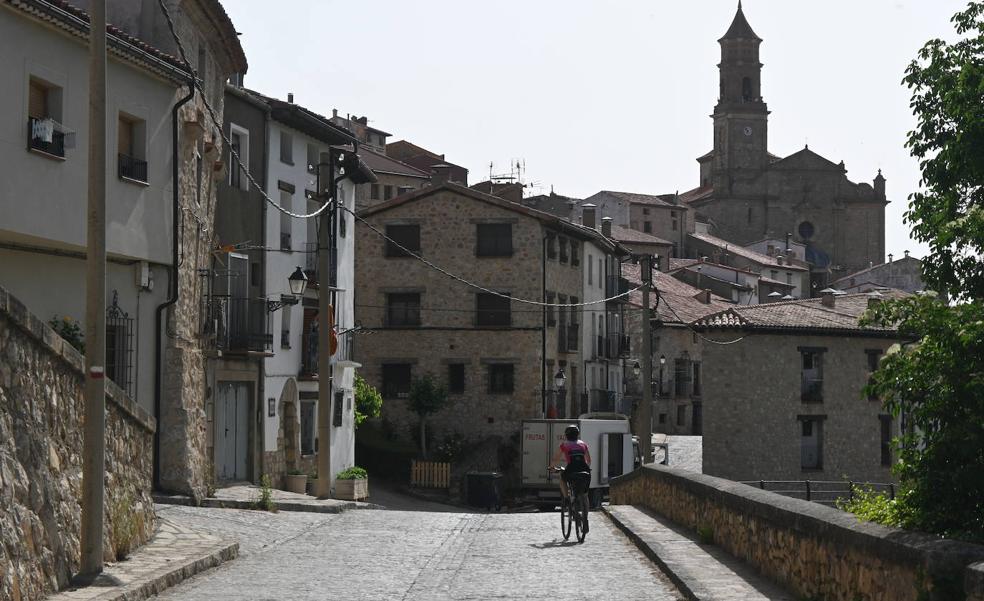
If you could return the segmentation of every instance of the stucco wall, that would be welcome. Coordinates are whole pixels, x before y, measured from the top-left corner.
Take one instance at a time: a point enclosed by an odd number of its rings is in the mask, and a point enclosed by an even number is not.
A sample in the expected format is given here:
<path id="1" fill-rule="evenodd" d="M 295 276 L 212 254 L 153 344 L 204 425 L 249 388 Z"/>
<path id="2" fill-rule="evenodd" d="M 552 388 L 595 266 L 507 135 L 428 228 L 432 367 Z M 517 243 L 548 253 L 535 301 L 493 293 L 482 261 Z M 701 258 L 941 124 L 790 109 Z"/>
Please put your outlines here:
<path id="1" fill-rule="evenodd" d="M 84 357 L 66 343 L 7 291 L 0 287 L 0 599 L 35 600 L 66 585 L 79 568 L 82 470 L 82 423 L 84 419 Z M 122 533 L 124 521 L 133 519 L 132 547 L 144 543 L 153 532 L 156 522 L 151 496 L 154 419 L 131 400 L 117 387 L 107 380 L 106 419 L 106 492 L 104 532 L 104 560 L 115 561 L 111 543 L 114 529 Z"/>
<path id="2" fill-rule="evenodd" d="M 784 497 L 727 480 L 657 465 L 650 465 L 611 481 L 611 504 L 641 505 L 667 518 L 693 533 L 699 528 L 712 537 L 714 545 L 752 565 L 759 572 L 803 598 L 837 601 L 911 601 L 959 599 L 963 588 L 980 598 L 979 573 L 965 570 L 967 565 L 984 557 L 984 547 L 860 522 L 851 514 L 806 501 Z"/>

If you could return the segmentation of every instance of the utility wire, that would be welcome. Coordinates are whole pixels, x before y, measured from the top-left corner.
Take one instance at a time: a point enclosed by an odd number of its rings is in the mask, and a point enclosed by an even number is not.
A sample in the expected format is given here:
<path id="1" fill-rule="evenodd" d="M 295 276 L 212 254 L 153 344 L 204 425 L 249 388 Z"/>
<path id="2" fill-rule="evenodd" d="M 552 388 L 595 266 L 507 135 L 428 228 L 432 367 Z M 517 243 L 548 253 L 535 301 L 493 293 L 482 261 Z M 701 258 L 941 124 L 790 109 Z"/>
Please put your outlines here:
<path id="1" fill-rule="evenodd" d="M 190 64 L 187 58 L 184 46 L 178 35 L 172 18 L 164 0 L 157 0 L 164 15 L 170 32 L 178 48 L 181 61 L 193 76 L 195 86 L 201 95 L 202 101 L 219 133 L 235 160 L 235 164 L 241 169 L 249 181 L 260 193 L 266 202 L 279 211 L 294 218 L 305 219 L 316 217 L 326 210 L 334 199 L 335 191 L 331 191 L 331 198 L 315 211 L 308 214 L 295 213 L 281 207 L 279 203 L 271 199 L 255 179 L 243 162 L 236 149 L 224 132 L 222 121 L 218 117 L 208 100 L 207 96 L 196 71 Z"/>
<path id="2" fill-rule="evenodd" d="M 425 259 L 391 238 L 360 216 L 354 211 L 339 204 L 339 208 L 349 213 L 357 220 L 363 223 L 372 231 L 401 250 L 405 253 L 446 276 L 466 285 L 499 297 L 522 303 L 545 307 L 583 307 L 612 301 L 627 296 L 633 292 L 641 289 L 641 286 L 620 294 L 599 300 L 579 303 L 549 303 L 541 301 L 514 297 L 493 290 L 472 282 L 460 276 L 454 274 Z"/>

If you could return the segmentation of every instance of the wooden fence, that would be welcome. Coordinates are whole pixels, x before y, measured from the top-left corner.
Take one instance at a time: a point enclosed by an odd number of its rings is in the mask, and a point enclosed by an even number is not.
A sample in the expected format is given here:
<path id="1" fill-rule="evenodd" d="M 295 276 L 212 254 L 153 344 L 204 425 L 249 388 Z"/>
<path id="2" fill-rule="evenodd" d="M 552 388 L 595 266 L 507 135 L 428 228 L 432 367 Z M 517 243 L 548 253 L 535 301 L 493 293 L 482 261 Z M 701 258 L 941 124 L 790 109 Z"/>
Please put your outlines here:
<path id="1" fill-rule="evenodd" d="M 411 467 L 411 486 L 425 488 L 438 488 L 445 489 L 450 488 L 451 464 L 446 462 L 436 462 L 412 460 Z"/>

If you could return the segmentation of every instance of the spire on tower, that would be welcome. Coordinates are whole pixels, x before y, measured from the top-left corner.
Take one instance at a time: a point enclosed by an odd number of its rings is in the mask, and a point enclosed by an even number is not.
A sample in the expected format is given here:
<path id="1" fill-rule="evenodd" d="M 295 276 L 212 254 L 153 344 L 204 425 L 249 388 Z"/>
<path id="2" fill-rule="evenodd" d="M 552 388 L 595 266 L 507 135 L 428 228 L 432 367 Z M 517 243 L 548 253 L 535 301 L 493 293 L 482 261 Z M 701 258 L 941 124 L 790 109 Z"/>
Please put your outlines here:
<path id="1" fill-rule="evenodd" d="M 745 18 L 742 7 L 741 0 L 739 0 L 736 14 L 731 25 L 721 40 L 732 39 L 748 39 L 762 41 L 754 32 Z"/>

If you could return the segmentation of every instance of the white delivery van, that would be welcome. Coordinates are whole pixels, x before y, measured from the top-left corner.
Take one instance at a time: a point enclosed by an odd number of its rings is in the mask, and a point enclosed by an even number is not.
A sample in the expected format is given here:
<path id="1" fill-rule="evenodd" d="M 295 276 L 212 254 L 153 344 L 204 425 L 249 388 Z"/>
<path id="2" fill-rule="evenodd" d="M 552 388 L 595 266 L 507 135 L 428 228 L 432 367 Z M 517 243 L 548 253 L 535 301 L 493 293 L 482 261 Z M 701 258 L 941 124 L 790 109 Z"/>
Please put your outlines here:
<path id="1" fill-rule="evenodd" d="M 630 472 L 636 464 L 636 448 L 633 444 L 629 421 L 626 416 L 612 413 L 583 414 L 578 419 L 530 419 L 522 421 L 522 484 L 525 499 L 543 509 L 549 509 L 559 504 L 560 494 L 557 480 L 561 475 L 547 470 L 551 458 L 564 439 L 564 429 L 570 425 L 579 425 L 582 440 L 588 444 L 591 456 L 591 480 L 589 498 L 593 507 L 599 506 L 607 493 L 611 478 Z"/>

